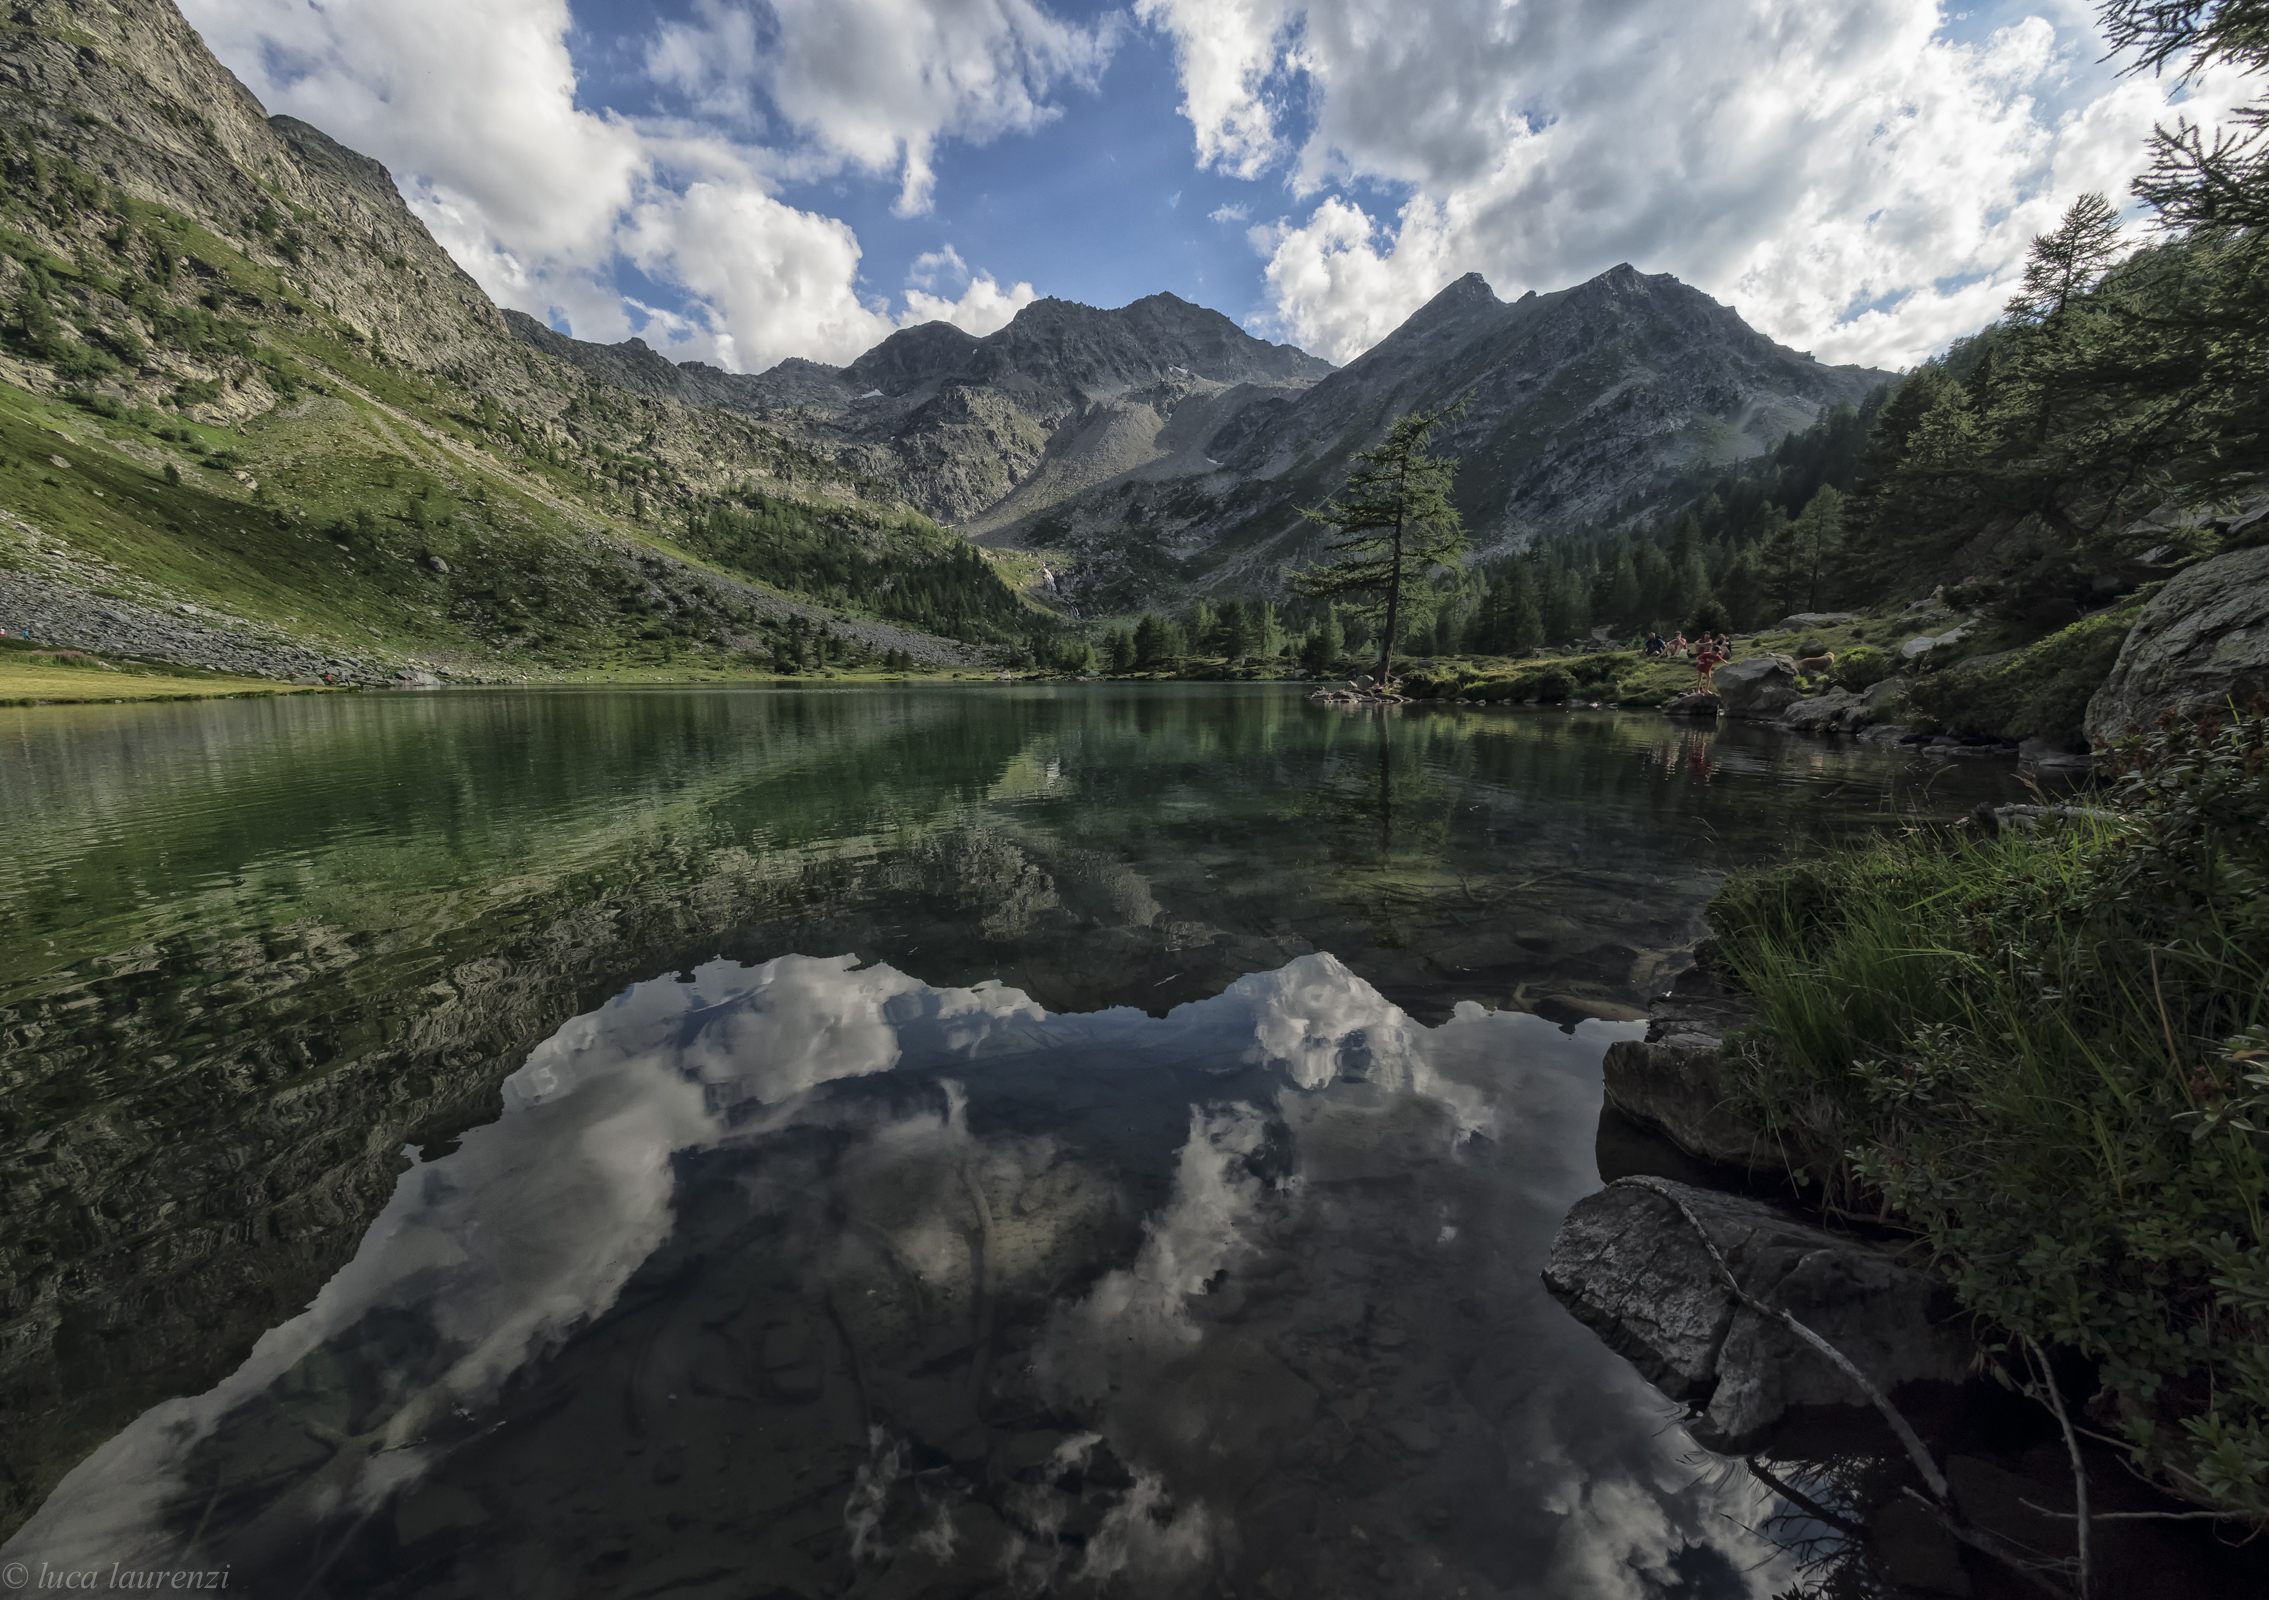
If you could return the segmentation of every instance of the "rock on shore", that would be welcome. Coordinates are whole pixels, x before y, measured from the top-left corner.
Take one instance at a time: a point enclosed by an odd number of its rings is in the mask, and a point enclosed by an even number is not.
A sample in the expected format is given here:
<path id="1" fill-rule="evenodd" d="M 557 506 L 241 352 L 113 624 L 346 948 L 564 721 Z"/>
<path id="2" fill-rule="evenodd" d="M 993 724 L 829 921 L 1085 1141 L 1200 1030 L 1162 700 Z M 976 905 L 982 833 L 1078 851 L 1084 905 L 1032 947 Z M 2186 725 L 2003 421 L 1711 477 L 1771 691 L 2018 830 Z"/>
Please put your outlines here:
<path id="1" fill-rule="evenodd" d="M 2099 750 L 2122 735 L 2130 724 L 2147 725 L 2168 708 L 2190 713 L 2269 690 L 2269 545 L 2223 554 L 2185 569 L 2146 605 L 2121 648 L 2109 678 L 2089 701 L 2083 728 L 2091 744 Z"/>
<path id="2" fill-rule="evenodd" d="M 1727 716 L 1766 719 L 1778 716 L 1802 698 L 1794 659 L 1784 654 L 1767 653 L 1718 667 L 1712 675 L 1712 685 Z"/>
<path id="3" fill-rule="evenodd" d="M 1776 1144 L 1750 1117 L 1734 1109 L 1719 1052 L 1726 1033 L 1752 1019 L 1751 1009 L 1719 983 L 1705 962 L 1679 975 L 1670 994 L 1652 1006 L 1646 1039 L 1618 1041 L 1609 1048 L 1604 1061 L 1605 1098 L 1609 1106 L 1661 1134 L 1692 1156 L 1723 1165 L 1758 1171 L 1783 1171 L 1786 1165 Z"/>
<path id="4" fill-rule="evenodd" d="M 64 581 L 28 572 L 0 570 L 0 626 L 29 631 L 37 639 L 115 655 L 171 662 L 214 671 L 289 680 L 318 678 L 327 672 L 342 681 L 381 681 L 393 670 L 363 656 L 320 651 L 238 619 L 182 604 L 167 611 L 121 599 L 97 596 Z"/>
<path id="5" fill-rule="evenodd" d="M 1796 1405 L 1865 1405 L 1866 1397 L 1834 1366 L 1780 1323 L 1741 1303 L 1715 1267 L 1695 1230 L 1665 1193 L 1675 1194 L 1698 1217 L 1743 1290 L 1769 1307 L 1789 1312 L 1840 1351 L 1886 1393 L 1918 1380 L 1956 1384 L 1968 1374 L 1974 1353 L 1946 1285 L 1882 1247 L 1799 1223 L 1761 1201 L 1648 1178 L 1658 1189 L 1623 1182 L 1579 1201 L 1560 1226 L 1543 1275 L 1548 1290 L 1668 1397 L 1698 1409 L 1697 1438 L 1712 1448 L 1738 1452 Z"/>

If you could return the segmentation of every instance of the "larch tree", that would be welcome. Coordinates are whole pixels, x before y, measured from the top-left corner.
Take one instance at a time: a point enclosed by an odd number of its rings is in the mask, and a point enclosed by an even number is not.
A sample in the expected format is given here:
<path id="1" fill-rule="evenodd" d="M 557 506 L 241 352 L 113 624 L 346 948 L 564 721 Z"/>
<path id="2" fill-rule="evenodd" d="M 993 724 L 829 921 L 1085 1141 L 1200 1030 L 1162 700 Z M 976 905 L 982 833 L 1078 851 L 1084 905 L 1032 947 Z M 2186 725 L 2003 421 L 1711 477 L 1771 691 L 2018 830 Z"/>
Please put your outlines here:
<path id="1" fill-rule="evenodd" d="M 1439 426 L 1463 413 L 1465 400 L 1428 412 L 1412 412 L 1395 421 L 1381 445 L 1360 455 L 1340 494 L 1318 509 L 1302 509 L 1302 517 L 1331 530 L 1321 561 L 1292 575 L 1294 587 L 1300 594 L 1332 601 L 1349 599 L 1357 615 L 1378 621 L 1378 677 L 1382 690 L 1392 681 L 1391 663 L 1409 605 L 1405 591 L 1421 584 L 1436 567 L 1455 565 L 1467 547 L 1465 529 L 1450 496 L 1456 460 L 1431 454 L 1432 435 Z"/>
<path id="2" fill-rule="evenodd" d="M 2102 193 L 2085 193 L 2072 202 L 2056 229 L 2033 239 L 2019 294 L 2007 304 L 2010 315 L 2033 321 L 2053 321 L 2062 317 L 2073 298 L 2089 290 L 2120 253 L 2119 216 Z"/>

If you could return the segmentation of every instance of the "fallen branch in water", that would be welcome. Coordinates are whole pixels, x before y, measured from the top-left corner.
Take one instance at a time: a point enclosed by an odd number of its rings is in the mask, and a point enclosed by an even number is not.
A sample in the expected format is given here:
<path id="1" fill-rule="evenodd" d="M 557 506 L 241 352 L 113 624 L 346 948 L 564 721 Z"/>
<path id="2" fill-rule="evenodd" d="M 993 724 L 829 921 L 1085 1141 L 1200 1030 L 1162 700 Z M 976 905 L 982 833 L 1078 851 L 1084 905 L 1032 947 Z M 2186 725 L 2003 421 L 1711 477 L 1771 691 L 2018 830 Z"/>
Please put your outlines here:
<path id="1" fill-rule="evenodd" d="M 1869 1400 L 1892 1428 L 1938 1502 L 1950 1504 L 1948 1482 L 1917 1433 L 1882 1391 L 1845 1355 L 1787 1311 L 1768 1305 L 1741 1286 L 1702 1222 L 1678 1195 L 1642 1175 L 1620 1177 L 1611 1186 L 1642 1188 L 1670 1202 L 1693 1228 L 1714 1266 L 1737 1300 L 1760 1315 L 1780 1323 L 1837 1367 Z"/>
<path id="2" fill-rule="evenodd" d="M 2059 1600 L 2074 1600 L 2070 1593 L 2044 1575 L 2049 1564 L 1966 1521 L 1952 1499 L 1948 1482 L 1921 1438 L 1887 1396 L 1848 1357 L 1786 1310 L 1771 1306 L 1741 1286 L 1701 1220 L 1677 1194 L 1645 1175 L 1631 1175 L 1616 1179 L 1609 1187 L 1640 1188 L 1671 1203 L 1693 1230 L 1725 1284 L 1739 1303 L 1785 1328 L 1832 1363 L 1865 1395 L 1897 1436 L 1932 1494 L 1929 1500 L 1909 1489 L 1902 1491 L 1930 1511 L 1934 1521 L 1958 1541 L 1996 1559 Z"/>

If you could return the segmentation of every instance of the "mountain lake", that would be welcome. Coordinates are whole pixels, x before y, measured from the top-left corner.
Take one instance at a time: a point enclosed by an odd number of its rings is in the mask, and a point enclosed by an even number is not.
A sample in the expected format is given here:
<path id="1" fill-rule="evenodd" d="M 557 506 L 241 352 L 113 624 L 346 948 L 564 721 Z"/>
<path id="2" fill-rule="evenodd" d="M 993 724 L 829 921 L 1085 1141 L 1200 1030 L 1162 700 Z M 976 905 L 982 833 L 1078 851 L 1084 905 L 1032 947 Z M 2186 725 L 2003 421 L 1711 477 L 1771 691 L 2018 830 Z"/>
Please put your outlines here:
<path id="1" fill-rule="evenodd" d="M 1563 1211 L 1619 1171 L 1685 1173 L 1675 1152 L 1602 1113 L 1600 1059 L 1684 964 L 1726 871 L 2028 793 L 2014 768 L 1580 707 L 1324 709 L 1284 686 L 475 690 L 0 711 L 0 776 L 11 845 L 0 861 L 0 1166 L 8 1185 L 4 1560 L 36 1581 L 192 1571 L 254 1596 L 1345 1596 L 1770 1595 L 1830 1577 L 1868 1593 L 1867 1557 L 1832 1515 L 1855 1477 L 1899 1468 L 1868 1415 L 1747 1459 L 1702 1451 L 1667 1402 L 1544 1291 L 1538 1273 Z"/>

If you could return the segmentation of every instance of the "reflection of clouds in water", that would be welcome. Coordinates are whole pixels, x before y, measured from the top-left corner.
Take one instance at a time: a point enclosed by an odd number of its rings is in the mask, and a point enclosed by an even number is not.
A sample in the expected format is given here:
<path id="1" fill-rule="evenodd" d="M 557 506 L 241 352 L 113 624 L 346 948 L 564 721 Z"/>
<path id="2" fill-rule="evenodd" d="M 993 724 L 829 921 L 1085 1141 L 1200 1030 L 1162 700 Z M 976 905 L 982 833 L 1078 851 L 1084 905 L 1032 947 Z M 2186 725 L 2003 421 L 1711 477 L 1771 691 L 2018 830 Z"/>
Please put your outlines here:
<path id="1" fill-rule="evenodd" d="M 1493 1117 L 1483 1093 L 1446 1075 L 1439 1059 L 1446 1043 L 1457 1054 L 1461 1024 L 1483 1022 L 1492 1015 L 1470 1000 L 1458 1003 L 1451 1023 L 1436 1031 L 1424 1028 L 1328 952 L 1306 954 L 1276 971 L 1243 976 L 1218 997 L 1183 1009 L 1218 1014 L 1236 1006 L 1250 1007 L 1252 1041 L 1243 1059 L 1284 1069 L 1299 1090 L 1315 1092 L 1344 1075 L 1358 1075 L 1382 1087 L 1439 1101 L 1453 1112 L 1458 1137 L 1491 1130 Z"/>
<path id="2" fill-rule="evenodd" d="M 1167 1583 L 1194 1573 L 1211 1557 L 1216 1538 L 1215 1517 L 1203 1503 L 1175 1507 L 1158 1475 L 1141 1472 L 1121 1502 L 1105 1516 L 1088 1542 L 1077 1576 L 1100 1587 L 1123 1574 L 1139 1575 L 1148 1586 Z"/>
<path id="3" fill-rule="evenodd" d="M 557 1031 L 506 1083 L 501 1118 L 464 1134 L 456 1152 L 406 1173 L 349 1264 L 324 1286 L 307 1312 L 263 1336 L 244 1365 L 208 1393 L 156 1406 L 74 1469 L 12 1543 L 62 1565 L 167 1547 L 158 1519 L 192 1450 L 233 1412 L 376 1308 L 422 1311 L 445 1340 L 451 1359 L 384 1420 L 348 1445 L 298 1496 L 303 1511 L 396 1488 L 423 1454 L 408 1449 L 456 1411 L 481 1407 L 500 1383 L 606 1307 L 670 1232 L 674 1154 L 714 1144 L 726 1127 L 710 1105 L 779 1103 L 828 1081 L 888 1070 L 898 1059 L 901 1028 L 948 1052 L 974 1049 L 1000 1021 L 1044 1015 L 1020 994 L 994 985 L 936 990 L 883 966 L 857 970 L 855 959 L 788 956 L 749 970 L 721 961 L 698 969 L 693 983 L 642 983 Z"/>
<path id="4" fill-rule="evenodd" d="M 341 1449 L 333 1464 L 301 1489 L 307 1510 L 352 1499 L 363 1505 L 414 1475 L 419 1453 L 410 1448 L 457 1409 L 484 1403 L 499 1382 L 612 1298 L 669 1231 L 670 1153 L 701 1136 L 709 1125 L 698 1090 L 649 1060 L 620 1064 L 614 1075 L 546 1104 L 525 1104 L 489 1127 L 470 1131 L 450 1158 L 407 1172 L 351 1262 L 325 1285 L 307 1312 L 264 1335 L 239 1371 L 203 1395 L 164 1402 L 105 1444 L 70 1474 L 12 1544 L 60 1565 L 157 1555 L 171 1544 L 157 1520 L 165 1502 L 180 1490 L 183 1465 L 193 1447 L 235 1410 L 374 1309 L 418 1307 L 430 1313 L 455 1359 L 391 1416 Z"/>
<path id="5" fill-rule="evenodd" d="M 1704 1588 L 1713 1595 L 1742 1595 L 1758 1600 L 1793 1590 L 1794 1564 L 1779 1544 L 1752 1530 L 1769 1512 L 1769 1498 L 1729 1480 L 1710 1479 L 1685 1488 L 1666 1481 L 1644 1482 L 1635 1474 L 1569 1482 L 1555 1496 L 1563 1519 L 1542 1593 L 1555 1596 L 1580 1595 L 1601 1600 L 1652 1600 L 1664 1594 Z M 1692 1552 L 1715 1555 L 1713 1584 L 1692 1583 Z"/>
<path id="6" fill-rule="evenodd" d="M 1609 1383 L 1629 1395 L 1632 1415 L 1660 1419 L 1635 1441 L 1603 1441 L 1619 1447 L 1612 1461 L 1587 1464 L 1576 1453 L 1597 1456 L 1601 1440 L 1560 1438 L 1561 1424 L 1546 1407 L 1531 1412 L 1520 1432 L 1534 1452 L 1544 1507 L 1560 1520 L 1539 1595 L 1580 1595 L 1605 1600 L 1652 1600 L 1666 1593 L 1699 1592 L 1758 1600 L 1793 1590 L 1800 1573 L 1787 1550 L 1759 1531 L 1774 1502 L 1747 1476 L 1714 1469 L 1673 1422 L 1679 1412 L 1626 1367 L 1617 1366 Z M 1712 1558 L 1712 1582 L 1698 1585 L 1690 1568 L 1696 1551 Z"/>
<path id="7" fill-rule="evenodd" d="M 1327 952 L 1301 956 L 1279 970 L 1240 977 L 1217 999 L 1200 1002 L 1187 1009 L 1217 1011 L 1238 1003 L 1252 1008 L 1252 1041 L 1245 1060 L 1283 1067 L 1301 1089 L 1318 1089 L 1367 1056 L 1373 1071 L 1405 1069 L 1425 1031 Z"/>
<path id="8" fill-rule="evenodd" d="M 1265 1138 L 1265 1122 L 1252 1107 L 1192 1114 L 1190 1135 L 1181 1152 L 1172 1197 L 1162 1212 L 1145 1224 L 1143 1243 L 1132 1266 L 1109 1272 L 1077 1303 L 1057 1309 L 1033 1359 L 1043 1385 L 1076 1402 L 1097 1402 L 1133 1367 L 1151 1367 L 1196 1343 L 1201 1336 L 1188 1311 L 1188 1301 L 1240 1250 L 1241 1223 L 1251 1210 L 1260 1185 L 1243 1164 Z"/>
<path id="9" fill-rule="evenodd" d="M 1466 1137 L 1518 1133 L 1530 1141 L 1519 1168 L 1478 1180 L 1496 1202 L 1556 1211 L 1590 1182 L 1587 1148 L 1602 1038 L 1570 1039 L 1537 1018 L 1459 1007 L 1443 1027 L 1427 1030 L 1327 953 L 1239 982 L 1154 1020 L 1131 1008 L 1055 1018 L 1000 984 L 934 989 L 887 966 L 791 955 L 750 969 L 718 961 L 689 982 L 637 984 L 533 1050 L 505 1087 L 503 1116 L 406 1176 L 351 1262 L 302 1316 L 266 1335 L 239 1372 L 205 1395 L 153 1408 L 67 1479 L 13 1546 L 58 1563 L 164 1559 L 162 1516 L 183 1494 L 198 1444 L 329 1341 L 350 1346 L 361 1318 L 379 1308 L 425 1317 L 444 1339 L 439 1357 L 410 1361 L 405 1392 L 267 1519 L 300 1528 L 327 1506 L 377 1506 L 444 1455 L 453 1412 L 479 1410 L 505 1380 L 605 1312 L 672 1230 L 677 1157 L 802 1123 L 846 1139 L 829 1177 L 793 1163 L 749 1171 L 769 1207 L 836 1206 L 837 1231 L 812 1257 L 825 1276 L 862 1248 L 891 1258 L 860 1282 L 849 1320 L 858 1337 L 885 1335 L 891 1272 L 918 1280 L 909 1301 L 934 1319 L 1089 1263 L 1119 1180 L 1077 1158 L 1091 1111 L 1055 1106 L 1050 1133 L 972 1134 L 963 1084 L 978 1095 L 1023 1093 L 1004 1075 L 1023 1056 L 1088 1073 L 1140 1072 L 1143 1091 L 1189 1109 L 1168 1192 L 1130 1255 L 1058 1305 L 1021 1361 L 1039 1395 L 1068 1417 L 1089 1418 L 1131 1472 L 1083 1548 L 1016 1539 L 1011 1564 L 1085 1584 L 1132 1583 L 1163 1594 L 1240 1547 L 1235 1515 L 1246 1487 L 1275 1470 L 1276 1452 L 1314 1436 L 1341 1439 L 1316 1392 L 1267 1351 L 1258 1328 L 1224 1319 L 1208 1284 L 1228 1270 L 1224 1301 L 1254 1265 L 1284 1256 L 1259 1224 L 1300 1214 L 1330 1237 L 1330 1216 L 1406 1203 L 1361 1188 L 1488 1160 Z M 1655 1442 L 1652 1394 L 1617 1363 L 1625 1401 L 1528 1401 L 1500 1421 L 1529 1488 L 1560 1522 L 1549 1580 L 1539 1592 L 1639 1596 L 1673 1585 L 1671 1561 L 1698 1544 L 1743 1570 L 1767 1552 L 1724 1516 L 1747 1513 L 1733 1487 L 1680 1487 L 1675 1438 Z M 882 1550 L 881 1519 L 909 1464 L 895 1438 L 877 1434 L 855 1484 L 841 1488 L 845 1536 L 862 1554 Z M 942 1101 L 886 1109 L 880 1100 L 814 1097 L 827 1085 L 895 1070 L 953 1068 Z M 1314 1290 L 1338 1300 L 1362 1272 L 1359 1297 L 1393 1301 L 1408 1263 L 1348 1256 Z M 928 1506 L 888 1544 L 938 1562 L 957 1558 L 948 1508 Z M 1255 1103 L 1189 1105 L 1205 1073 L 1267 1067 L 1276 1077 Z M 1423 1220 L 1424 1253 L 1469 1249 L 1452 1218 L 1478 1190 L 1442 1187 Z M 1290 1183 L 1271 1189 L 1255 1172 L 1272 1131 L 1290 1137 Z M 1556 1435 L 1569 1415 L 1625 1430 L 1581 1442 L 1584 1463 Z M 1547 1378 L 1542 1387 L 1573 1396 L 1599 1368 Z"/>

